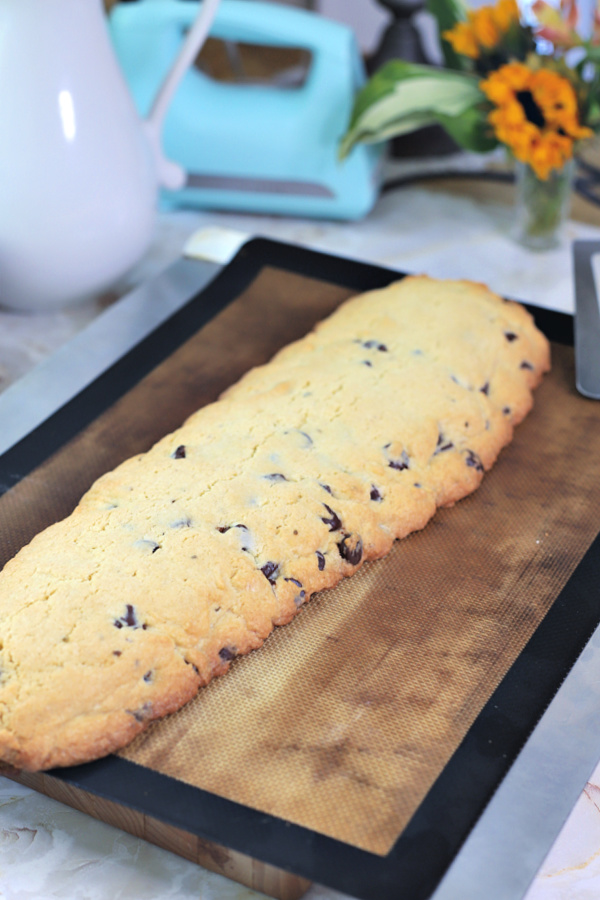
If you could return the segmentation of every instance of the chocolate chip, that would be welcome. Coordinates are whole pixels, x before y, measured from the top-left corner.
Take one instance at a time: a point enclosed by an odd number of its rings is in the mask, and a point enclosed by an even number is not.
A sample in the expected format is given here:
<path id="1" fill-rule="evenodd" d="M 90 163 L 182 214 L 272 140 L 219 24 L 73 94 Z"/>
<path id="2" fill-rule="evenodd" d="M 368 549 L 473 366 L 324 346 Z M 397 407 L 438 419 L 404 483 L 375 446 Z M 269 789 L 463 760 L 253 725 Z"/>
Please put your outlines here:
<path id="1" fill-rule="evenodd" d="M 127 603 L 125 614 L 118 619 L 115 619 L 113 623 L 115 627 L 120 628 L 126 626 L 134 629 L 141 628 L 145 630 L 148 624 L 139 622 L 133 605 Z"/>
<path id="2" fill-rule="evenodd" d="M 511 342 L 515 341 L 518 337 L 516 333 L 509 331 L 505 332 L 504 331 L 504 335 L 507 340 L 507 341 Z"/>
<path id="3" fill-rule="evenodd" d="M 152 670 L 150 670 L 144 674 L 143 678 L 144 682 L 149 683 L 153 680 L 153 674 Z"/>
<path id="4" fill-rule="evenodd" d="M 141 539 L 135 542 L 136 547 L 142 550 L 149 551 L 153 553 L 160 549 L 160 545 L 155 541 L 148 539 Z"/>
<path id="5" fill-rule="evenodd" d="M 316 554 L 318 559 L 318 568 L 320 571 L 324 570 L 325 566 L 325 558 L 322 552 L 316 550 Z"/>
<path id="6" fill-rule="evenodd" d="M 520 365 L 520 369 L 533 371 L 534 367 L 530 362 L 526 361 L 522 361 Z"/>
<path id="7" fill-rule="evenodd" d="M 341 557 L 352 565 L 356 565 L 362 560 L 363 547 L 361 537 L 355 538 L 351 535 L 346 535 L 337 545 Z"/>
<path id="8" fill-rule="evenodd" d="M 191 527 L 192 523 L 189 518 L 183 518 L 176 521 L 171 524 L 171 528 L 176 528 Z"/>
<path id="9" fill-rule="evenodd" d="M 368 367 L 372 367 L 372 362 L 368 360 L 364 360 L 363 359 L 362 364 Z"/>
<path id="10" fill-rule="evenodd" d="M 510 415 L 511 413 L 511 409 L 509 406 L 505 406 L 502 410 L 502 413 L 506 416 Z"/>
<path id="11" fill-rule="evenodd" d="M 306 594 L 304 590 L 300 590 L 300 591 L 294 598 L 294 602 L 297 607 L 301 606 L 304 602 Z M 295 584 L 298 588 L 302 588 L 302 583 L 296 579 L 289 577 L 284 579 L 286 581 Z"/>
<path id="12" fill-rule="evenodd" d="M 265 576 L 271 585 L 275 586 L 276 580 L 279 574 L 279 565 L 274 562 L 270 561 L 261 567 L 261 571 Z"/>
<path id="13" fill-rule="evenodd" d="M 440 431 L 438 438 L 435 451 L 433 455 L 437 455 L 448 450 L 453 449 L 454 445 L 452 441 L 446 439 Z"/>
<path id="14" fill-rule="evenodd" d="M 391 460 L 388 466 L 399 471 L 402 471 L 409 468 L 409 460 L 408 456 L 404 450 L 401 457 L 399 460 Z"/>
<path id="15" fill-rule="evenodd" d="M 113 655 L 117 657 L 121 656 L 122 655 L 122 651 L 116 650 L 117 651 L 113 651 Z"/>
<path id="16" fill-rule="evenodd" d="M 331 495 L 333 495 L 333 492 L 330 486 L 324 483 L 319 483 L 320 486 Z"/>
<path id="17" fill-rule="evenodd" d="M 387 352 L 388 348 L 384 344 L 372 339 L 363 342 L 363 346 L 368 349 L 376 349 L 381 352 Z"/>
<path id="18" fill-rule="evenodd" d="M 383 496 L 375 485 L 371 485 L 370 498 L 372 501 L 379 502 L 383 500 Z"/>
<path id="19" fill-rule="evenodd" d="M 406 451 L 403 449 L 399 457 L 391 458 L 388 455 L 388 466 L 396 470 L 401 471 L 410 468 L 410 459 Z M 392 444 L 387 444 L 383 449 L 388 449 Z"/>
<path id="20" fill-rule="evenodd" d="M 490 388 L 489 382 L 487 382 L 480 388 L 480 392 L 487 396 L 488 394 L 489 396 L 489 386 Z"/>
<path id="21" fill-rule="evenodd" d="M 307 446 L 311 446 L 314 443 L 310 435 L 305 432 L 298 429 L 297 432 L 298 433 L 305 439 L 306 443 Z M 287 434 L 285 435 L 292 433 L 289 431 L 285 431 L 284 434 Z"/>
<path id="22" fill-rule="evenodd" d="M 148 702 L 142 705 L 142 707 L 134 711 L 130 710 L 126 710 L 127 713 L 131 715 L 140 723 L 145 722 L 151 716 L 152 708 L 152 704 Z"/>
<path id="23" fill-rule="evenodd" d="M 122 623 L 130 627 L 135 627 L 137 624 L 134 607 L 129 604 L 126 607 L 126 611 L 125 615 L 121 617 Z"/>
<path id="24" fill-rule="evenodd" d="M 330 518 L 322 517 L 321 520 L 323 523 L 329 526 L 329 531 L 332 532 L 336 531 L 340 529 L 342 525 L 341 521 L 338 516 L 327 504 L 323 504 L 330 515 Z"/>
<path id="25" fill-rule="evenodd" d="M 296 607 L 299 607 L 304 603 L 305 599 L 305 592 L 303 589 L 302 591 L 294 597 L 294 603 Z"/>
<path id="26" fill-rule="evenodd" d="M 273 473 L 262 476 L 267 480 L 274 482 L 281 481 L 285 481 L 289 480 L 282 474 L 280 473 Z"/>
<path id="27" fill-rule="evenodd" d="M 181 459 L 186 457 L 186 449 L 185 445 L 179 445 L 176 449 L 172 455 L 172 459 Z"/>
<path id="28" fill-rule="evenodd" d="M 482 472 L 484 471 L 484 467 L 479 456 L 475 452 L 471 450 L 467 450 L 466 465 L 474 468 L 478 471 Z"/>
<path id="29" fill-rule="evenodd" d="M 227 662 L 233 660 L 235 657 L 237 652 L 235 647 L 226 646 L 221 648 L 219 652 L 219 656 L 221 660 Z"/>

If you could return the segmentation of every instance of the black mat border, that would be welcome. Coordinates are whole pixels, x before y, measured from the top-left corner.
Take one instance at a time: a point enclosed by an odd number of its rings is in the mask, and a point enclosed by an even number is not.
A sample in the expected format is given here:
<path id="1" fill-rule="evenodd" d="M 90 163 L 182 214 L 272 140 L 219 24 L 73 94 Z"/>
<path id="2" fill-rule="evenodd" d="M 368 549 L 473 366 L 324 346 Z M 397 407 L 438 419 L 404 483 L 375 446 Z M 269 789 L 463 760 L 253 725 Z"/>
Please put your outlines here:
<path id="1" fill-rule="evenodd" d="M 426 900 L 432 893 L 514 759 L 600 621 L 600 607 L 593 599 L 600 581 L 600 538 L 599 534 L 545 618 L 485 707 L 388 856 L 381 857 L 256 811 L 113 756 L 86 765 L 48 773 L 72 785 L 126 805 L 215 842 L 365 900 Z M 0 458 L 0 482 L 6 487 L 24 477 L 85 427 L 243 291 L 266 265 L 362 291 L 383 286 L 402 276 L 398 272 L 262 238 L 248 242 L 229 265 L 203 290 L 85 389 Z M 538 324 L 553 341 L 573 344 L 573 318 L 565 314 L 529 307 Z"/>

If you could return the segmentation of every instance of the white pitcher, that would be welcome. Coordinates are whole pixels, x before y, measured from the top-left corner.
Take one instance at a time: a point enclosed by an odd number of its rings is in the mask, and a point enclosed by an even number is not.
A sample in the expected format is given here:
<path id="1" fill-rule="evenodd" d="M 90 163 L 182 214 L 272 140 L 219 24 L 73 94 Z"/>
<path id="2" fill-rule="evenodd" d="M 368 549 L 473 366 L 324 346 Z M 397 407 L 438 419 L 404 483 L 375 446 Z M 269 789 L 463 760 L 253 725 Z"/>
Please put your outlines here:
<path id="1" fill-rule="evenodd" d="M 0 0 L 0 306 L 21 310 L 52 310 L 80 301 L 110 285 L 142 257 L 153 235 L 158 187 L 180 187 L 186 174 L 163 157 L 160 148 L 160 131 L 167 106 L 181 76 L 202 45 L 217 10 L 219 0 L 205 0 L 147 121 L 140 121 L 112 49 L 102 0 Z"/>

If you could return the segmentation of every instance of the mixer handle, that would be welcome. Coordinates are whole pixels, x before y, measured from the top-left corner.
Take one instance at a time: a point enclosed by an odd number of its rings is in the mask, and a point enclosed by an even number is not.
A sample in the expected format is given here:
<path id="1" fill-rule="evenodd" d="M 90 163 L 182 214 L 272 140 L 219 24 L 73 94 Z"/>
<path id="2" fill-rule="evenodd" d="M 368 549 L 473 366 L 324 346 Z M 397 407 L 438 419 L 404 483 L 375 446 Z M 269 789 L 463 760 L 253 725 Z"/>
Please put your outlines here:
<path id="1" fill-rule="evenodd" d="M 211 27 L 210 36 L 228 41 L 308 49 L 314 53 L 347 59 L 349 46 L 354 38 L 350 29 L 342 29 L 339 23 L 330 21 L 312 12 L 293 7 L 253 0 L 222 0 Z M 198 11 L 198 3 L 187 0 L 143 0 L 142 6 L 154 23 L 162 26 L 175 25 L 185 30 L 193 23 Z"/>

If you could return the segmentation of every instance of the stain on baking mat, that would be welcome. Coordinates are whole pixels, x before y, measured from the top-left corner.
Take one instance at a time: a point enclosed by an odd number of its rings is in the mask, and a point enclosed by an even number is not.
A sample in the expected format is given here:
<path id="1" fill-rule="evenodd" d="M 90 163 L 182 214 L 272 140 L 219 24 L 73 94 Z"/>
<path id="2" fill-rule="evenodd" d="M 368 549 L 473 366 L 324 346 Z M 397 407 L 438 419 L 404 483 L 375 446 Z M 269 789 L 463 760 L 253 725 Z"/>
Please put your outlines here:
<path id="1" fill-rule="evenodd" d="M 260 650 L 235 661 L 226 677 L 214 681 L 180 712 L 152 726 L 119 755 L 196 786 L 380 855 L 389 851 L 490 696 L 537 627 L 596 535 L 600 490 L 594 463 L 600 456 L 600 408 L 578 396 L 572 386 L 572 349 L 554 346 L 554 369 L 537 393 L 535 407 L 478 491 L 451 509 L 439 511 L 425 530 L 397 543 L 388 558 L 365 565 L 353 578 L 313 599 L 290 625 L 277 630 Z"/>

